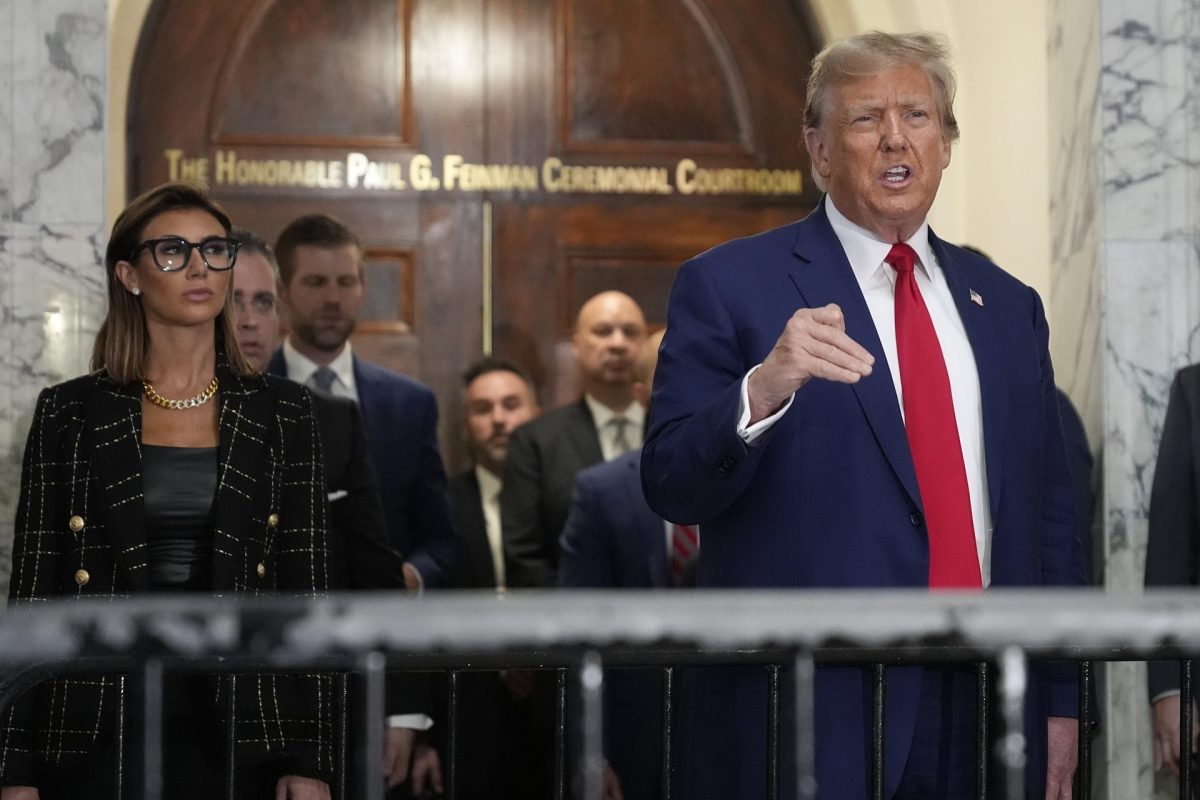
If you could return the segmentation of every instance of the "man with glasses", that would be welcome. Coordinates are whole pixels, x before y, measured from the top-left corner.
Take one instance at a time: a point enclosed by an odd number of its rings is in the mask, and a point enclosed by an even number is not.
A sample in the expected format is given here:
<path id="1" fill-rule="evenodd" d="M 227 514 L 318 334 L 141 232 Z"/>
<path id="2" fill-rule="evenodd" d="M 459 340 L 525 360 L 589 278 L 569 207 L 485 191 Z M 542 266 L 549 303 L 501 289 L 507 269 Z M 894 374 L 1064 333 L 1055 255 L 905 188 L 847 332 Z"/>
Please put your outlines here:
<path id="1" fill-rule="evenodd" d="M 334 589 L 387 590 L 404 589 L 403 559 L 388 544 L 382 507 L 360 415 L 354 402 L 313 392 L 314 410 L 320 433 L 330 509 L 330 587 Z M 237 229 L 232 236 L 241 244 L 233 277 L 234 320 L 239 344 L 251 365 L 264 370 L 280 339 L 278 273 L 270 247 L 254 233 Z M 390 787 L 406 781 L 417 729 L 427 729 L 433 723 L 424 712 L 429 706 L 428 683 L 418 676 L 396 675 L 388 677 L 388 709 L 421 712 L 391 714 L 386 738 L 385 769 Z M 420 747 L 413 765 L 413 791 L 418 794 L 428 782 L 440 788 L 441 779 L 436 752 Z"/>

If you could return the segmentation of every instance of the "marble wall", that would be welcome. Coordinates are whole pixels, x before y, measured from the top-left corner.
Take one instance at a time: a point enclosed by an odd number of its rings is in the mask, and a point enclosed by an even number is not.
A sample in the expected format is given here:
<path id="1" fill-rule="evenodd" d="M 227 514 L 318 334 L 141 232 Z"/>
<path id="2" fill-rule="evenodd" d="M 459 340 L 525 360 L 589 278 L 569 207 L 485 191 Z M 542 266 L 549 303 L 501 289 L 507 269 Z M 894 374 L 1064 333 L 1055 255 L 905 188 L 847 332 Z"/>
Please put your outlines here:
<path id="1" fill-rule="evenodd" d="M 1141 591 L 1150 490 L 1169 384 L 1178 367 L 1200 359 L 1200 157 L 1200 1 L 1180 0 L 1055 0 L 1049 9 L 1053 94 L 1052 176 L 1055 200 L 1051 209 L 1055 260 L 1051 307 L 1056 326 L 1055 358 L 1075 399 L 1082 400 L 1090 431 L 1099 434 L 1103 453 L 1103 501 L 1099 519 L 1108 592 Z M 1144 672 L 1141 664 L 1114 664 L 1108 671 L 1102 765 L 1107 786 L 1102 796 L 1116 798 L 1172 796 L 1173 786 L 1153 774 Z"/>
<path id="2" fill-rule="evenodd" d="M 104 112 L 106 88 L 106 0 L 0 0 L 0 597 L 6 597 L 12 533 L 24 441 L 38 391 L 43 386 L 86 371 L 91 342 L 103 314 L 104 171 Z"/>

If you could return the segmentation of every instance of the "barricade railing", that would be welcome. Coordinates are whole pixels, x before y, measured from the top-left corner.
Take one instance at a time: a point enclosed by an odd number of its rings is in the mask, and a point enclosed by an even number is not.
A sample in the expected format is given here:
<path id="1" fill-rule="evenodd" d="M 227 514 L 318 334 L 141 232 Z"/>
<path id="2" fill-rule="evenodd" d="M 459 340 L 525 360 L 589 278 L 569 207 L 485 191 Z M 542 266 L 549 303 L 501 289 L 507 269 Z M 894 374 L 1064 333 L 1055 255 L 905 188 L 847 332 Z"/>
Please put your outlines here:
<path id="1" fill-rule="evenodd" d="M 976 664 L 978 721 L 976 761 L 980 799 L 999 776 L 1012 800 L 1023 797 L 1025 695 L 1029 661 L 1067 660 L 1079 663 L 1081 728 L 1077 796 L 1091 796 L 1092 661 L 1179 660 L 1181 672 L 1181 753 L 1189 753 L 1192 699 L 1190 658 L 1200 657 L 1200 594 L 1166 590 L 1128 598 L 1091 591 L 1012 591 L 960 594 L 913 591 L 707 591 L 595 592 L 431 593 L 421 598 L 391 595 L 337 595 L 315 600 L 275 598 L 251 602 L 209 597 L 144 597 L 102 602 L 70 601 L 12 608 L 0 614 L 0 707 L 46 676 L 75 672 L 121 673 L 130 690 L 121 695 L 141 720 L 140 755 L 136 791 L 124 786 L 125 796 L 162 797 L 162 684 L 164 672 L 181 670 L 230 674 L 297 670 L 359 673 L 363 679 L 354 717 L 363 745 L 353 759 L 341 740 L 338 796 L 345 796 L 347 769 L 378 773 L 382 748 L 384 677 L 387 669 L 444 673 L 448 690 L 447 797 L 455 796 L 458 681 L 465 671 L 516 669 L 557 670 L 556 797 L 568 797 L 567 727 L 579 725 L 578 788 L 583 800 L 601 800 L 603 789 L 603 667 L 656 666 L 663 672 L 662 782 L 664 798 L 672 798 L 672 772 L 677 763 L 678 669 L 692 666 L 761 665 L 767 676 L 768 747 L 764 759 L 769 798 L 778 796 L 784 766 L 794 765 L 796 795 L 815 799 L 814 688 L 818 664 L 861 665 L 873 674 L 871 796 L 882 797 L 886 667 L 901 664 Z M 1189 758 L 1181 760 L 1180 798 L 1190 798 L 1193 776 Z M 566 714 L 568 684 L 579 685 L 580 713 Z M 364 780 L 364 800 L 381 800 L 383 781 Z M 226 745 L 231 777 L 234 751 L 232 727 Z M 795 748 L 789 759 L 779 757 L 783 742 Z M 991 763 L 998 763 L 1005 776 L 990 775 Z M 780 730 L 791 719 L 795 731 Z"/>

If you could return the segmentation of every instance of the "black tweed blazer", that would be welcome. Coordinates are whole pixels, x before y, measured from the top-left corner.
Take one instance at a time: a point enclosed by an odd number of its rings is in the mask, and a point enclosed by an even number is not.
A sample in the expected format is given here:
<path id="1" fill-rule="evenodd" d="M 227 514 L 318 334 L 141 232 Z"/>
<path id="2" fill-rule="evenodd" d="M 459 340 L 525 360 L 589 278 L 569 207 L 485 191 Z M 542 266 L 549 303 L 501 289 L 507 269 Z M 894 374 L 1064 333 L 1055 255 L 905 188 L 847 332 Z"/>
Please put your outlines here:
<path id="1" fill-rule="evenodd" d="M 101 371 L 44 390 L 39 398 L 25 451 L 14 537 L 10 600 L 13 606 L 60 598 L 113 598 L 149 590 L 148 552 L 142 483 L 140 384 L 117 385 Z M 236 376 L 220 363 L 218 482 L 213 511 L 214 544 L 213 577 L 215 593 L 252 597 L 273 593 L 313 596 L 328 587 L 327 501 L 320 446 L 310 397 L 304 386 L 269 376 Z M 0 785 L 37 785 L 37 774 L 65 767 L 109 732 L 118 679 L 114 677 L 67 677 L 43 683 L 10 710 L 0 732 Z M 325 778 L 333 771 L 329 679 L 318 675 L 253 675 L 238 679 L 236 708 L 239 755 L 252 761 L 282 759 L 285 773 Z"/>

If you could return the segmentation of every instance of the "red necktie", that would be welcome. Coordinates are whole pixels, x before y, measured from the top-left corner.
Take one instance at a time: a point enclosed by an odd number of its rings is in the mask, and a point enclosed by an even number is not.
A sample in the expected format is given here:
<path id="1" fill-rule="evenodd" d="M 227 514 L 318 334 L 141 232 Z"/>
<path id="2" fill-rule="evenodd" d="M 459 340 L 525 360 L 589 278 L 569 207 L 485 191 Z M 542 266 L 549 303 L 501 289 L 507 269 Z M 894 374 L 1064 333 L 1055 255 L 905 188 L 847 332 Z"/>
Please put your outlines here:
<path id="1" fill-rule="evenodd" d="M 982 588 L 967 481 L 948 374 L 934 326 L 915 280 L 916 253 L 908 244 L 894 244 L 885 260 L 896 269 L 895 302 L 895 325 L 906 431 L 914 463 L 930 546 L 929 587 L 934 588 Z"/>
<path id="2" fill-rule="evenodd" d="M 671 538 L 670 567 L 674 584 L 678 586 L 691 562 L 696 556 L 699 545 L 699 532 L 695 526 L 672 524 L 671 531 Z"/>

